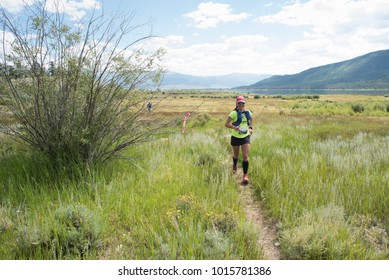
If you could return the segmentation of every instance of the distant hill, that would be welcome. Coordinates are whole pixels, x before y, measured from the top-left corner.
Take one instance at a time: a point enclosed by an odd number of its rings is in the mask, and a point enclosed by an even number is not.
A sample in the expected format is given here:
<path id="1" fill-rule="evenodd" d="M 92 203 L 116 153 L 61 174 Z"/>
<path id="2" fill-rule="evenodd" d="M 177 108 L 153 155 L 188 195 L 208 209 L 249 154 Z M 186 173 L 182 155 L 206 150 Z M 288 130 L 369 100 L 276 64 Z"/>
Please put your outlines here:
<path id="1" fill-rule="evenodd" d="M 324 89 L 389 89 L 389 50 L 383 50 L 366 54 L 349 60 L 308 69 L 300 73 L 292 75 L 276 75 L 266 79 L 257 82 L 249 86 L 236 87 L 239 89 Z"/>
<path id="2" fill-rule="evenodd" d="M 260 80 L 270 77 L 272 75 L 263 75 L 249 74 L 235 73 L 227 75 L 215 76 L 199 76 L 176 73 L 177 72 L 167 72 L 164 76 L 163 80 L 160 87 L 162 89 L 219 89 L 230 88 L 239 86 L 244 85 L 249 85 Z"/>

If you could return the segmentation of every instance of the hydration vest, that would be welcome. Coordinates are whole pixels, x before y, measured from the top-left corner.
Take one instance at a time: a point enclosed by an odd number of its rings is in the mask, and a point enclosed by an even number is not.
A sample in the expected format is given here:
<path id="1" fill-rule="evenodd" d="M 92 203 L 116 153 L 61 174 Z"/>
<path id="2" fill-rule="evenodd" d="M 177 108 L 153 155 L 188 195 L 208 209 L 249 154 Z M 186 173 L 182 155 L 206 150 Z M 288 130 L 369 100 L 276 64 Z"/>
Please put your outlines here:
<path id="1" fill-rule="evenodd" d="M 235 109 L 237 112 L 238 117 L 236 122 L 232 123 L 235 126 L 239 126 L 242 121 L 242 112 L 238 111 L 240 110 Z M 247 109 L 246 111 L 244 111 L 247 121 L 248 126 L 250 126 L 250 113 Z"/>

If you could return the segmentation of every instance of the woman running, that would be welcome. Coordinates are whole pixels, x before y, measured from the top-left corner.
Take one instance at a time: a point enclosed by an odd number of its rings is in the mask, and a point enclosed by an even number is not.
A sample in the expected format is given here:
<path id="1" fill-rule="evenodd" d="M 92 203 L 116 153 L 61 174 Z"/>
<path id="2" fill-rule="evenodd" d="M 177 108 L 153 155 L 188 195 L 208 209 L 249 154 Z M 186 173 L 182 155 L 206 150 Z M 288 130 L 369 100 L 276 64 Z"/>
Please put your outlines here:
<path id="1" fill-rule="evenodd" d="M 241 146 L 242 152 L 243 181 L 246 185 L 249 181 L 248 175 L 249 159 L 250 140 L 250 136 L 252 132 L 252 127 L 253 123 L 251 111 L 245 109 L 245 99 L 242 95 L 236 98 L 236 107 L 229 115 L 226 121 L 225 126 L 232 129 L 231 138 L 231 143 L 233 150 L 233 172 L 235 173 L 237 170 L 237 164 Z"/>

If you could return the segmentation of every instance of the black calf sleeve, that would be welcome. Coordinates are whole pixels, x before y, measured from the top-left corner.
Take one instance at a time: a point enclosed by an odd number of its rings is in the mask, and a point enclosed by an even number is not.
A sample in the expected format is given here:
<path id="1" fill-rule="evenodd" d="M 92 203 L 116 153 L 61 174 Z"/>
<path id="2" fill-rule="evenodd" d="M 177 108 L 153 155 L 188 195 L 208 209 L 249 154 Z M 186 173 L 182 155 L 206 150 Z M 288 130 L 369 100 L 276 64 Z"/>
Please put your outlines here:
<path id="1" fill-rule="evenodd" d="M 249 165 L 249 161 L 244 161 L 242 162 L 243 172 L 245 174 L 247 174 Z"/>

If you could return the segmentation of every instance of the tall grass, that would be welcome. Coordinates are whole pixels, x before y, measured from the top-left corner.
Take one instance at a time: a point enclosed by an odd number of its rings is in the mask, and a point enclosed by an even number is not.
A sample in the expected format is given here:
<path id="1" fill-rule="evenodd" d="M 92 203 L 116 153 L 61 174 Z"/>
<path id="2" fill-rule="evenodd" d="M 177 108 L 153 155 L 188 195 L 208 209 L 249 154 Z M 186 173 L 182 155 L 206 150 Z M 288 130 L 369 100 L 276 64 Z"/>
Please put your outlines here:
<path id="1" fill-rule="evenodd" d="M 130 170 L 119 172 L 121 178 L 116 181 L 131 182 L 129 186 L 119 186 L 127 195 L 123 194 L 121 199 L 117 201 L 109 219 L 114 222 L 121 220 L 122 228 L 115 229 L 123 233 L 122 237 L 111 241 L 116 244 L 119 253 L 124 257 L 148 259 L 248 259 L 260 257 L 260 252 L 254 248 L 255 237 L 245 221 L 235 184 L 229 175 L 229 166 L 224 165 L 225 152 L 214 136 L 194 133 L 187 135 L 174 135 L 166 139 L 162 139 L 157 143 L 152 143 L 138 155 L 144 159 L 143 164 L 134 170 L 133 166 L 129 165 Z M 115 201 L 117 196 L 112 196 Z"/>
<path id="2" fill-rule="evenodd" d="M 8 138 L 0 135 L 0 259 L 259 259 L 264 256 L 256 244 L 257 236 L 245 216 L 235 179 L 231 174 L 231 149 L 224 121 L 219 112 L 212 115 L 194 113 L 189 121 L 187 133 L 171 133 L 164 138 L 135 147 L 127 153 L 128 160 L 118 160 L 90 169 L 83 169 L 73 166 L 64 169 L 52 168 L 48 160 L 41 158 Z M 300 114 L 286 112 L 280 116 L 276 107 L 263 114 L 258 103 L 255 108 L 254 130 L 250 154 L 250 183 L 265 209 L 267 215 L 278 224 L 278 238 L 284 259 L 389 259 L 388 183 L 389 179 L 389 132 L 386 118 L 372 118 L 361 115 L 349 117 L 336 115 L 309 114 L 310 108 Z M 206 106 L 215 105 L 214 111 L 221 109 L 213 103 Z M 229 102 L 220 105 L 228 108 Z"/>
<path id="3" fill-rule="evenodd" d="M 22 157 L 16 149 L 6 153 L 7 160 L 0 167 L 0 238 L 2 245 L 0 251 L 0 259 L 116 259 L 120 258 L 133 259 L 259 259 L 262 255 L 256 244 L 256 237 L 252 228 L 246 221 L 234 180 L 230 175 L 230 167 L 225 161 L 226 157 L 225 150 L 215 135 L 193 133 L 186 135 L 174 134 L 157 142 L 147 144 L 130 153 L 132 162 L 116 161 L 97 170 L 80 171 L 80 176 L 70 178 L 64 173 L 52 172 L 49 165 L 25 153 Z"/>
<path id="4" fill-rule="evenodd" d="M 308 122 L 291 124 L 291 119 L 282 118 L 284 122 L 278 122 L 268 125 L 262 125 L 252 144 L 251 155 L 251 164 L 255 179 L 255 187 L 258 194 L 265 203 L 271 216 L 277 220 L 281 229 L 280 236 L 284 257 L 295 259 L 362 259 L 389 258 L 388 240 L 389 170 L 389 131 L 383 124 L 380 133 L 363 132 L 366 125 L 362 122 L 358 131 L 354 125 L 344 127 L 344 119 L 340 122 L 323 119 L 317 120 L 313 118 Z M 374 230 L 374 239 L 370 236 Z M 360 224 L 362 218 L 366 223 Z"/>

